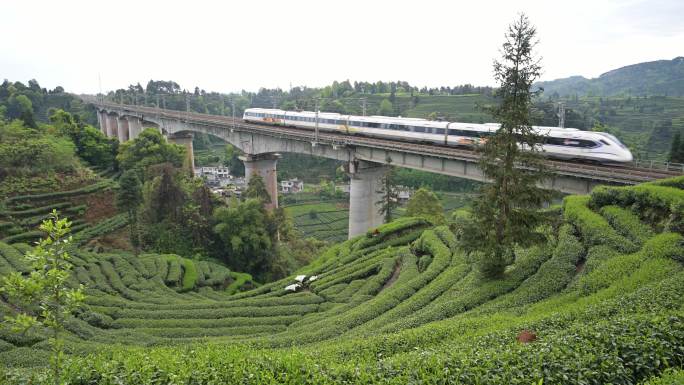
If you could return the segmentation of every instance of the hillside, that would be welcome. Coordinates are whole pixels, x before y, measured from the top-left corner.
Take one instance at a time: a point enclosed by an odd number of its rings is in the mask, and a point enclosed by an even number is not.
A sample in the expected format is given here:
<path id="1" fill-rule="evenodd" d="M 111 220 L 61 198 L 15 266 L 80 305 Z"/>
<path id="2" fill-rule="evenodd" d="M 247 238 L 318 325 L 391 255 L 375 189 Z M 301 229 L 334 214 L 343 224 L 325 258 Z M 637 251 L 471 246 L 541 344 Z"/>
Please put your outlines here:
<path id="1" fill-rule="evenodd" d="M 547 211 L 555 219 L 546 244 L 516 252 L 516 260 L 500 279 L 486 280 L 459 249 L 458 228 L 434 227 L 420 219 L 404 218 L 354 239 L 335 245 L 299 273 L 307 276 L 304 286 L 292 293 L 284 288 L 296 282 L 292 277 L 233 294 L 248 279 L 208 263 L 172 255 L 141 255 L 75 251 L 73 284 L 82 283 L 87 287 L 88 309 L 69 322 L 67 348 L 72 356 L 65 373 L 71 383 L 313 383 L 461 383 L 465 384 L 606 383 L 636 384 L 673 367 L 658 383 L 679 383 L 684 363 L 684 251 L 683 224 L 684 177 L 632 187 L 597 188 L 591 196 L 569 196 L 560 208 Z M 46 334 L 18 335 L 2 328 L 0 332 L 0 361 L 26 375 L 35 375 L 47 359 Z M 26 269 L 20 254 L 26 245 L 0 243 L 0 274 Z M 12 306 L 1 301 L 0 312 L 12 313 Z M 10 383 L 20 382 L 13 371 L 4 378 Z"/>
<path id="2" fill-rule="evenodd" d="M 594 79 L 588 79 L 581 76 L 577 76 L 535 83 L 536 87 L 544 88 L 544 95 L 574 96 L 613 96 L 622 95 L 641 96 L 648 95 L 671 96 L 684 96 L 684 57 L 679 56 L 671 60 L 660 60 L 630 65 L 607 72 Z"/>

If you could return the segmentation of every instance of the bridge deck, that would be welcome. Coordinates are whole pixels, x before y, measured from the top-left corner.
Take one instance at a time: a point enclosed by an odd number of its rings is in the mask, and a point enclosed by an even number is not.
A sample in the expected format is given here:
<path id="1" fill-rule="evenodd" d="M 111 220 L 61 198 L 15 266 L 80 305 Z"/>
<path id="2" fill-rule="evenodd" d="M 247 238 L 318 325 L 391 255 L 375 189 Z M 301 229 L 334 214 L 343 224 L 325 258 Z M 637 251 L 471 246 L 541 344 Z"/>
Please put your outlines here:
<path id="1" fill-rule="evenodd" d="M 264 125 L 246 122 L 239 118 L 234 120 L 230 117 L 136 106 L 105 103 L 92 103 L 101 108 L 132 115 L 137 115 L 176 120 L 197 125 L 224 128 L 228 130 L 251 132 L 287 139 L 311 142 L 316 141 L 315 133 L 310 130 L 291 127 Z M 644 167 L 637 164 L 615 165 L 598 165 L 576 162 L 547 159 L 546 163 L 552 172 L 559 175 L 564 175 L 623 184 L 635 184 L 684 174 L 684 170 L 679 165 L 677 169 L 671 169 L 669 164 L 649 163 L 649 167 Z M 476 163 L 480 157 L 475 151 L 461 148 L 415 143 L 340 133 L 320 132 L 317 140 L 320 144 L 336 147 L 363 147 L 381 150 L 400 152 L 446 159 L 455 159 Z"/>

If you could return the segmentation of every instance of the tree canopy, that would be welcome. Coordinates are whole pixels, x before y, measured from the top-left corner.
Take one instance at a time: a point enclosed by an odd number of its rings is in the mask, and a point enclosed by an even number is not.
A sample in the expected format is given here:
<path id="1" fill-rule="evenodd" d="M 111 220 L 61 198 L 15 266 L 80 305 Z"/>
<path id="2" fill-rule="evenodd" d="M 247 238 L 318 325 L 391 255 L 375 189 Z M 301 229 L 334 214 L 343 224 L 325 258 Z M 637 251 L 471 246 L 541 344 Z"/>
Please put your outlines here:
<path id="1" fill-rule="evenodd" d="M 525 15 L 521 16 L 509 26 L 502 49 L 502 58 L 494 63 L 494 75 L 500 86 L 496 94 L 501 104 L 489 109 L 491 113 L 500 124 L 500 128 L 477 149 L 481 153 L 480 166 L 484 174 L 492 183 L 482 185 L 480 196 L 473 205 L 474 216 L 473 227 L 463 234 L 465 246 L 469 252 L 480 251 L 480 270 L 488 276 L 493 277 L 502 274 L 506 266 L 513 262 L 513 249 L 517 244 L 527 245 L 542 238 L 537 229 L 543 219 L 538 210 L 542 203 L 549 198 L 549 193 L 536 186 L 547 176 L 539 144 L 543 140 L 531 127 L 531 113 L 532 99 L 535 93 L 531 91 L 532 84 L 540 75 L 541 67 L 533 52 L 536 42 L 536 30 Z"/>
<path id="2" fill-rule="evenodd" d="M 185 147 L 167 142 L 158 130 L 148 128 L 141 132 L 139 136 L 122 144 L 117 157 L 120 167 L 127 169 L 139 168 L 144 171 L 148 166 L 156 164 L 169 163 L 176 167 L 181 167 L 185 158 Z"/>
<path id="3" fill-rule="evenodd" d="M 439 199 L 435 193 L 425 188 L 422 187 L 417 190 L 409 200 L 407 204 L 406 213 L 407 216 L 413 216 L 422 217 L 436 224 L 444 224 L 445 222 L 444 209 Z"/>

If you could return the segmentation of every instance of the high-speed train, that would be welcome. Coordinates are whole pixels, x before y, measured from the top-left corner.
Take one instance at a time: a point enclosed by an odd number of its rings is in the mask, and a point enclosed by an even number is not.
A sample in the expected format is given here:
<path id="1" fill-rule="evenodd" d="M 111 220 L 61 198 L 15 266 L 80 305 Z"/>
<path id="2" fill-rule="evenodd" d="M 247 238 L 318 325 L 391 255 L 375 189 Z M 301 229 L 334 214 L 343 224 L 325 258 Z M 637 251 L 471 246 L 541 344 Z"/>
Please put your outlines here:
<path id="1" fill-rule="evenodd" d="M 473 147 L 485 141 L 487 137 L 493 135 L 500 126 L 495 123 L 477 124 L 440 121 L 431 121 L 423 119 L 379 116 L 357 116 L 334 113 L 318 112 L 318 130 L 400 140 L 416 143 L 431 143 L 450 146 Z M 632 162 L 632 153 L 614 136 L 608 133 L 583 131 L 572 128 L 565 128 L 534 126 L 533 128 L 540 135 L 544 136 L 542 147 L 545 156 L 568 160 L 577 160 L 609 164 Z M 295 112 L 276 109 L 249 108 L 245 110 L 243 119 L 250 122 L 310 129 L 314 129 L 316 125 L 316 113 L 308 111 Z"/>

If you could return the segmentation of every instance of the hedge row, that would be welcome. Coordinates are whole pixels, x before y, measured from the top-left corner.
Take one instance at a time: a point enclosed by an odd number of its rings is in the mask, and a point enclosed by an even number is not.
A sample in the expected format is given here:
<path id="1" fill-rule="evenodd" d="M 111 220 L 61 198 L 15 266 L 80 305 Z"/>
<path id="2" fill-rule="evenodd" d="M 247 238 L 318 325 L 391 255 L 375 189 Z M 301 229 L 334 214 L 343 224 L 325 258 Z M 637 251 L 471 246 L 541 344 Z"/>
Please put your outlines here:
<path id="1" fill-rule="evenodd" d="M 516 307 L 541 300 L 561 291 L 571 282 L 577 271 L 577 264 L 584 259 L 586 250 L 580 241 L 575 237 L 573 225 L 563 224 L 559 230 L 557 244 L 550 259 L 541 264 L 536 273 L 527 279 L 511 293 L 499 297 L 484 306 L 483 310 L 490 311 L 498 309 Z"/>
<path id="2" fill-rule="evenodd" d="M 97 306 L 93 306 L 93 308 L 116 319 L 121 318 L 167 319 L 209 319 L 235 317 L 265 317 L 295 315 L 301 315 L 317 311 L 320 305 L 316 304 L 307 304 L 305 305 L 282 305 L 266 307 L 256 306 L 248 306 L 231 308 L 211 309 L 171 310 L 145 310 L 131 309 L 109 308 Z"/>
<path id="3" fill-rule="evenodd" d="M 665 231 L 684 232 L 684 190 L 674 187 L 663 186 L 655 184 L 644 184 L 631 187 L 612 187 L 600 186 L 593 190 L 591 196 L 591 201 L 594 206 L 599 207 L 610 205 L 616 205 L 630 208 L 649 223 Z"/>
<path id="4" fill-rule="evenodd" d="M 434 261 L 427 270 L 410 280 L 403 282 L 398 281 L 390 287 L 383 290 L 376 296 L 370 298 L 360 306 L 353 308 L 338 316 L 328 318 L 317 323 L 302 326 L 298 331 L 282 338 L 279 342 L 283 342 L 291 338 L 303 339 L 309 341 L 317 341 L 334 336 L 352 329 L 377 317 L 395 307 L 410 297 L 434 279 L 448 267 L 451 262 L 451 253 L 449 249 L 432 230 L 426 230 L 422 234 L 415 247 L 423 252 L 433 254 Z"/>
<path id="5" fill-rule="evenodd" d="M 11 210 L 0 212 L 0 215 L 5 215 L 15 217 L 23 217 L 32 215 L 43 214 L 48 214 L 54 209 L 58 210 L 63 208 L 72 206 L 72 202 L 60 202 L 44 206 L 23 210 L 11 211 Z"/>
<path id="6" fill-rule="evenodd" d="M 2 257 L 12 266 L 14 270 L 24 273 L 26 273 L 32 270 L 30 263 L 26 257 L 18 250 L 12 246 L 2 242 L 0 242 L 0 257 Z"/>
<path id="7" fill-rule="evenodd" d="M 617 231 L 622 235 L 633 241 L 638 245 L 642 244 L 654 235 L 653 230 L 649 226 L 645 224 L 634 214 L 629 210 L 613 205 L 601 207 L 600 212 Z"/>
<path id="8" fill-rule="evenodd" d="M 618 234 L 602 216 L 592 211 L 587 205 L 590 199 L 588 196 L 568 196 L 563 201 L 563 215 L 566 220 L 576 225 L 580 231 L 582 237 L 588 246 L 595 245 L 605 244 L 618 250 L 626 252 L 633 252 L 638 248 L 633 242 Z"/>
<path id="9" fill-rule="evenodd" d="M 33 231 L 29 231 L 21 233 L 11 236 L 5 238 L 0 241 L 8 244 L 13 243 L 22 243 L 36 241 L 40 239 L 45 236 L 45 233 L 39 230 L 35 230 Z"/>
<path id="10" fill-rule="evenodd" d="M 261 325 L 287 325 L 301 318 L 301 315 L 288 315 L 286 316 L 260 317 L 261 318 L 245 317 L 238 317 L 214 319 L 151 319 L 129 318 L 122 318 L 114 320 L 112 326 L 116 328 L 180 328 L 184 327 L 205 328 L 214 328 L 244 326 Z"/>
<path id="11" fill-rule="evenodd" d="M 630 273 L 637 270 L 643 263 L 649 259 L 674 259 L 684 261 L 683 249 L 681 245 L 684 239 L 681 235 L 674 233 L 663 233 L 656 236 L 647 241 L 639 252 L 633 254 L 619 255 L 605 261 L 581 278 L 578 283 L 578 289 L 584 294 L 592 293 L 609 286 L 617 279 Z"/>
<path id="12" fill-rule="evenodd" d="M 43 201 L 51 199 L 55 199 L 75 196 L 87 194 L 94 192 L 113 186 L 113 182 L 110 180 L 104 180 L 77 189 L 66 191 L 61 191 L 39 194 L 19 195 L 6 199 L 6 204 L 23 201 Z"/>
<path id="13" fill-rule="evenodd" d="M 93 226 L 87 227 L 83 230 L 78 232 L 73 235 L 73 244 L 77 246 L 85 243 L 91 239 L 122 228 L 127 224 L 127 214 L 118 214 L 118 215 L 111 217 L 99 222 Z"/>
<path id="14" fill-rule="evenodd" d="M 550 256 L 550 252 L 544 247 L 536 247 L 523 251 L 517 251 L 515 264 L 506 271 L 503 278 L 495 280 L 485 279 L 477 269 L 472 269 L 469 274 L 457 282 L 443 295 L 425 307 L 419 312 L 389 324 L 378 330 L 380 332 L 393 332 L 419 326 L 430 322 L 448 318 L 472 309 L 486 302 L 515 289 L 526 279 L 534 274 L 539 268 Z"/>

